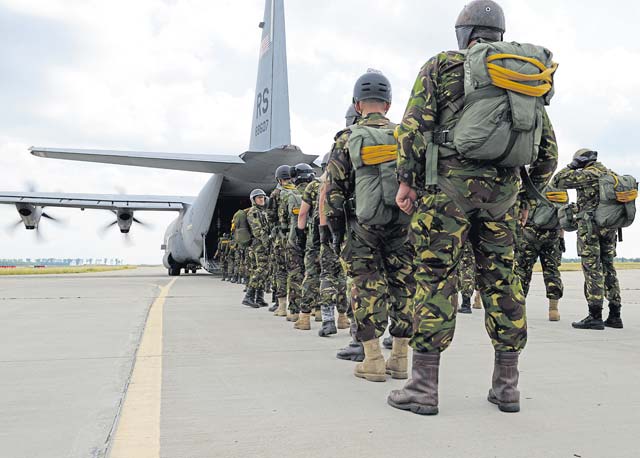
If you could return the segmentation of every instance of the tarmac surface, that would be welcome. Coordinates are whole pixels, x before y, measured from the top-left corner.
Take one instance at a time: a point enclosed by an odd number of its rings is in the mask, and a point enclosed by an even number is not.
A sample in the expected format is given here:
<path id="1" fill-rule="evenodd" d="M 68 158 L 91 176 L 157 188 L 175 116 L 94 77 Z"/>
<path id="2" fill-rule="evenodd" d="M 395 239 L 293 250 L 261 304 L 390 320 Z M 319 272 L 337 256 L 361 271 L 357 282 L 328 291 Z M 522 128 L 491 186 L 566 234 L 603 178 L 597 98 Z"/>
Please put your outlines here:
<path id="1" fill-rule="evenodd" d="M 335 359 L 335 352 L 350 341 L 346 330 L 331 338 L 317 337 L 318 323 L 312 323 L 312 332 L 296 331 L 286 320 L 241 305 L 242 288 L 205 274 L 179 277 L 171 286 L 163 268 L 142 268 L 131 271 L 79 275 L 0 277 L 0 458 L 109 457 L 113 458 L 306 457 L 516 457 L 619 458 L 640 456 L 637 440 L 640 430 L 640 271 L 620 271 L 625 330 L 577 331 L 569 324 L 585 315 L 581 272 L 563 273 L 566 289 L 560 308 L 563 321 L 548 323 L 541 274 L 535 274 L 528 303 L 529 343 L 521 359 L 522 412 L 504 415 L 486 401 L 494 355 L 484 329 L 481 311 L 459 316 L 455 341 L 442 357 L 439 416 L 423 417 L 393 409 L 385 403 L 388 391 L 401 387 L 405 382 L 370 383 L 352 376 L 353 363 Z"/>

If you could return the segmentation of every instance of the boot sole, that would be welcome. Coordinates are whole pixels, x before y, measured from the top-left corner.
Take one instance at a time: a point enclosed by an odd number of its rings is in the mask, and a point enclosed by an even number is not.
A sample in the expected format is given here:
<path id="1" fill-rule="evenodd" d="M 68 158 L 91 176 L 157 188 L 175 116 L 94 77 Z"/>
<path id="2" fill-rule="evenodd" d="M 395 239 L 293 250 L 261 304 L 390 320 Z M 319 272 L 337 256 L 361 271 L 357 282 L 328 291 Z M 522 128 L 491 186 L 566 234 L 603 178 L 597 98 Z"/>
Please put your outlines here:
<path id="1" fill-rule="evenodd" d="M 386 374 L 382 375 L 381 374 L 361 373 L 354 373 L 355 376 L 359 378 L 366 379 L 367 381 L 376 382 L 386 382 Z"/>
<path id="2" fill-rule="evenodd" d="M 520 403 L 501 403 L 498 399 L 488 395 L 487 399 L 489 402 L 497 406 L 498 406 L 499 410 L 506 413 L 516 413 L 520 411 Z"/>
<path id="3" fill-rule="evenodd" d="M 605 327 L 607 327 L 617 329 L 623 329 L 623 325 L 613 325 L 605 323 Z"/>
<path id="4" fill-rule="evenodd" d="M 294 329 L 299 330 L 301 330 L 306 331 L 311 330 L 311 328 L 309 327 L 298 327 L 294 325 Z"/>
<path id="5" fill-rule="evenodd" d="M 391 376 L 394 380 L 395 379 L 401 380 L 408 379 L 408 372 L 406 371 L 395 371 L 388 369 L 386 369 L 386 374 Z"/>
<path id="6" fill-rule="evenodd" d="M 364 361 L 364 355 L 358 356 L 343 357 L 336 355 L 336 358 L 339 359 L 347 361 L 360 362 Z"/>
<path id="7" fill-rule="evenodd" d="M 438 414 L 439 410 L 437 406 L 426 406 L 419 404 L 415 403 L 403 404 L 398 404 L 388 398 L 387 401 L 389 405 L 393 407 L 401 410 L 410 411 L 415 414 L 429 416 Z"/>
<path id="8" fill-rule="evenodd" d="M 573 323 L 572 326 L 574 329 L 591 330 L 603 330 L 605 329 L 605 325 L 599 326 L 587 326 L 589 327 L 575 326 Z"/>

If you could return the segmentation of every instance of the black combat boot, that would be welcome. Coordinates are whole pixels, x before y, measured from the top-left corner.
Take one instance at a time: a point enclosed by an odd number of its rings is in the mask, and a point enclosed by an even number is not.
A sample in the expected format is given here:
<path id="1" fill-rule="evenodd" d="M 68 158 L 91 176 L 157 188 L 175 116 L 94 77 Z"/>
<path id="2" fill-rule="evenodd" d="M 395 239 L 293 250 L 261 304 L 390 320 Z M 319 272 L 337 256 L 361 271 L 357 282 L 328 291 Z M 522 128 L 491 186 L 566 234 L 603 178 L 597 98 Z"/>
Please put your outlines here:
<path id="1" fill-rule="evenodd" d="M 382 342 L 382 346 L 387 349 L 391 350 L 393 345 L 393 337 L 391 336 L 387 336 L 389 337 L 384 338 Z"/>
<path id="2" fill-rule="evenodd" d="M 263 296 L 264 292 L 262 289 L 257 289 L 255 295 L 255 303 L 257 303 L 259 307 L 267 307 L 270 305 L 265 301 Z"/>
<path id="3" fill-rule="evenodd" d="M 609 303 L 609 314 L 608 318 L 604 322 L 604 326 L 619 329 L 623 329 L 623 323 L 620 316 L 621 304 L 613 304 Z"/>
<path id="4" fill-rule="evenodd" d="M 249 287 L 243 299 L 242 304 L 254 308 L 258 308 L 259 306 L 255 301 L 255 297 L 256 291 L 253 287 Z"/>
<path id="5" fill-rule="evenodd" d="M 233 275 L 230 280 L 231 283 L 237 283 L 237 279 L 238 279 L 237 275 Z"/>
<path id="6" fill-rule="evenodd" d="M 354 361 L 358 362 L 362 362 L 365 356 L 364 351 L 362 343 L 358 342 L 355 336 L 357 329 L 357 323 L 353 319 L 350 326 L 350 333 L 352 337 L 352 340 L 346 348 L 340 349 L 336 355 L 338 359 Z"/>
<path id="7" fill-rule="evenodd" d="M 335 334 L 337 334 L 337 330 L 336 326 L 335 321 L 323 321 L 321 327 L 322 328 L 318 331 L 318 335 L 321 337 L 326 337 Z"/>
<path id="8" fill-rule="evenodd" d="M 589 315 L 585 318 L 580 321 L 572 323 L 572 327 L 578 329 L 604 330 L 604 323 L 602 320 L 602 306 L 589 306 Z"/>
<path id="9" fill-rule="evenodd" d="M 388 397 L 388 404 L 398 409 L 407 410 L 420 415 L 434 415 L 438 414 L 438 391 L 440 352 L 427 353 L 414 351 L 413 355 L 412 368 L 412 377 L 401 390 L 392 390 Z"/>
<path id="10" fill-rule="evenodd" d="M 459 313 L 470 314 L 472 313 L 471 306 L 471 298 L 463 295 L 462 299 L 462 303 L 459 309 L 458 310 Z"/>
<path id="11" fill-rule="evenodd" d="M 520 393 L 517 387 L 519 379 L 518 362 L 519 352 L 507 352 L 495 351 L 495 357 L 494 370 L 492 378 L 492 387 L 489 391 L 488 397 L 488 401 L 497 405 L 501 411 L 513 413 L 520 411 Z"/>
<path id="12" fill-rule="evenodd" d="M 227 279 L 227 274 L 225 273 L 223 273 L 221 280 L 222 281 L 226 281 Z"/>

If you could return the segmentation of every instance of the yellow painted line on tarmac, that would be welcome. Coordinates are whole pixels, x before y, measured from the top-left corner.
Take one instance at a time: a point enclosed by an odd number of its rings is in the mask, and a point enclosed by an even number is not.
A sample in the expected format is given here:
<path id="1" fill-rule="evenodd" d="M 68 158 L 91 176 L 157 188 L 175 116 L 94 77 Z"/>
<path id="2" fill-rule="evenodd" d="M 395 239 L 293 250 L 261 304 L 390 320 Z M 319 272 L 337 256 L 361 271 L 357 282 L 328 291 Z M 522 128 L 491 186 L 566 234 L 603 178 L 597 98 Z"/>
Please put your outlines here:
<path id="1" fill-rule="evenodd" d="M 160 421 L 162 378 L 163 324 L 163 307 L 170 289 L 177 279 L 173 279 L 166 286 L 162 287 L 160 293 L 151 306 L 140 346 L 137 353 L 133 371 L 111 449 L 110 458 L 160 458 Z"/>

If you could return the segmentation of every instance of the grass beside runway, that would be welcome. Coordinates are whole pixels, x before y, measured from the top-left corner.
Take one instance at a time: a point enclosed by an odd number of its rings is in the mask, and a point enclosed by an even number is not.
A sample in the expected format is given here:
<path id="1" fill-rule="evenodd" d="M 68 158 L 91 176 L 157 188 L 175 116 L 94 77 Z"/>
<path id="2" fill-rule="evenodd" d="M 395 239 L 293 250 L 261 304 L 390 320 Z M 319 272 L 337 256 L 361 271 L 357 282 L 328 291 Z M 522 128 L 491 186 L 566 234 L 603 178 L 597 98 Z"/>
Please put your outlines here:
<path id="1" fill-rule="evenodd" d="M 5 275 L 26 275 L 49 274 L 66 274 L 89 273 L 113 271 L 135 269 L 135 266 L 79 266 L 77 267 L 48 267 L 44 268 L 22 267 L 8 269 L 0 269 L 0 276 Z"/>
<path id="2" fill-rule="evenodd" d="M 631 270 L 640 269 L 640 262 L 622 262 L 618 263 L 615 263 L 616 270 Z M 576 271 L 582 271 L 581 264 L 576 262 L 572 262 L 568 263 L 563 263 L 560 267 L 560 272 L 565 271 L 569 272 Z M 534 267 L 534 272 L 541 272 L 541 267 L 540 263 L 536 263 Z"/>

